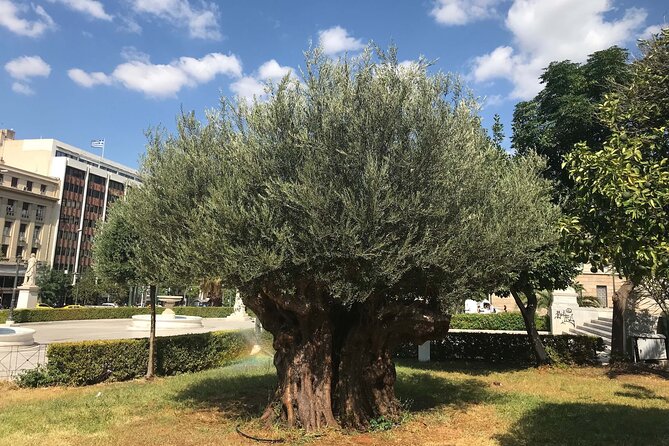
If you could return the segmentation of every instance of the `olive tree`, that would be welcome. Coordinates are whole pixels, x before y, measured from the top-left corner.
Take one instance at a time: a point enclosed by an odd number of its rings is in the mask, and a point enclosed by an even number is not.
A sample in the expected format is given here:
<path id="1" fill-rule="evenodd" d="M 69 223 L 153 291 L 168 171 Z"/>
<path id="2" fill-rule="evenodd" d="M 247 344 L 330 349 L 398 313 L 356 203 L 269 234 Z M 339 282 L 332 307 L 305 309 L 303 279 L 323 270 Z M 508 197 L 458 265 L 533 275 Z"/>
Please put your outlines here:
<path id="1" fill-rule="evenodd" d="M 144 220 L 143 236 L 161 241 L 162 254 L 151 259 L 161 271 L 185 278 L 220 277 L 225 286 L 239 289 L 245 303 L 273 336 L 279 388 L 262 418 L 279 418 L 309 430 L 338 424 L 363 428 L 375 417 L 397 418 L 401 409 L 394 393 L 395 372 L 392 354 L 398 344 L 441 338 L 448 332 L 451 313 L 469 297 L 509 285 L 513 272 L 529 268 L 535 252 L 555 237 L 559 211 L 551 202 L 550 184 L 540 178 L 544 166 L 535 156 L 510 160 L 489 140 L 477 114 L 478 107 L 454 76 L 430 73 L 424 60 L 409 68 L 398 65 L 394 52 L 368 51 L 353 59 L 331 60 L 318 49 L 308 52 L 301 80 L 288 77 L 268 87 L 264 97 L 251 102 L 222 100 L 220 109 L 208 113 L 206 123 L 198 122 L 192 114 L 180 116 L 177 135 L 152 134 L 143 169 L 147 186 L 136 192 L 151 202 L 135 220 Z"/>

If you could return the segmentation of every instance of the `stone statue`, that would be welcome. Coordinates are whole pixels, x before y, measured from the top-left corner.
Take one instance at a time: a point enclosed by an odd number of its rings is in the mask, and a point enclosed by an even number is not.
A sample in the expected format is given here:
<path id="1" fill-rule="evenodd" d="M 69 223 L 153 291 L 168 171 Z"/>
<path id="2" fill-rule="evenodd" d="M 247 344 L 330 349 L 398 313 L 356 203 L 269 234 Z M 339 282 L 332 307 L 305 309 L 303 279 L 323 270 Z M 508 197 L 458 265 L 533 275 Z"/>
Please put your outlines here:
<path id="1" fill-rule="evenodd" d="M 36 257 L 34 253 L 33 253 L 27 263 L 27 266 L 25 274 L 25 278 L 22 286 L 36 286 L 37 262 Z"/>
<path id="2" fill-rule="evenodd" d="M 241 298 L 239 291 L 236 292 L 235 300 L 233 308 L 234 313 L 240 315 L 244 315 L 246 310 L 245 311 L 245 306 Z"/>

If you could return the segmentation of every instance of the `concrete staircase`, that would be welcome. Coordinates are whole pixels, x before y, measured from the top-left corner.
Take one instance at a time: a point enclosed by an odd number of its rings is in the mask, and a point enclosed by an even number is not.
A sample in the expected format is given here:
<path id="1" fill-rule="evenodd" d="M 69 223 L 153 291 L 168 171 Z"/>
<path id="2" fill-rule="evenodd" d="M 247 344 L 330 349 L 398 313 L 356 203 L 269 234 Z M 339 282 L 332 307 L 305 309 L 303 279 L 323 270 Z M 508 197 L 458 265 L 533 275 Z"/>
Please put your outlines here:
<path id="1" fill-rule="evenodd" d="M 599 317 L 574 328 L 570 329 L 570 333 L 577 335 L 597 336 L 602 338 L 606 346 L 610 348 L 611 344 L 612 318 L 599 316 Z"/>

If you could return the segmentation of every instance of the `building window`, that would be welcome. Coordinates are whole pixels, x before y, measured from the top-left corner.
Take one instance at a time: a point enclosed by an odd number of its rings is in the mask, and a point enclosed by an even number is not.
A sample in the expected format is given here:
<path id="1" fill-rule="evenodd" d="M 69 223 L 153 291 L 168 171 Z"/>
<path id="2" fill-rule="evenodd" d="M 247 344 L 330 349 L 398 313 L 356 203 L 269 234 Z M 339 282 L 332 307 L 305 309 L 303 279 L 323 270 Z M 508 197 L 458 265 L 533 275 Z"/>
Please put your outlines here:
<path id="1" fill-rule="evenodd" d="M 11 187 L 15 187 L 14 188 L 18 187 L 18 178 L 16 177 L 12 177 L 11 183 Z"/>
<path id="2" fill-rule="evenodd" d="M 32 181 L 27 181 L 26 183 L 25 190 L 28 191 L 32 191 L 33 183 Z"/>
<path id="3" fill-rule="evenodd" d="M 24 218 L 29 218 L 30 203 L 28 203 L 24 202 L 22 208 L 21 217 Z"/>
<path id="4" fill-rule="evenodd" d="M 44 220 L 45 212 L 45 206 L 41 205 L 37 205 L 36 212 L 36 220 L 38 221 L 42 221 Z"/>
<path id="5" fill-rule="evenodd" d="M 40 226 L 35 226 L 33 236 L 33 240 L 39 242 L 42 227 Z"/>
<path id="6" fill-rule="evenodd" d="M 597 294 L 597 298 L 599 302 L 602 307 L 606 307 L 608 306 L 607 297 L 607 286 L 598 285 L 596 288 Z"/>
<path id="7" fill-rule="evenodd" d="M 14 216 L 14 210 L 15 200 L 9 199 L 8 198 L 6 210 L 6 215 L 9 216 Z"/>
<path id="8" fill-rule="evenodd" d="M 9 245 L 7 244 L 2 244 L 0 251 L 0 258 L 1 256 L 4 260 L 5 259 L 8 257 L 8 253 Z"/>
<path id="9" fill-rule="evenodd" d="M 31 247 L 31 254 L 34 254 L 37 258 L 38 254 L 38 249 L 37 247 L 33 247 L 32 249 Z"/>
<path id="10" fill-rule="evenodd" d="M 4 175 L 0 173 L 0 186 L 4 181 Z"/>
<path id="11" fill-rule="evenodd" d="M 19 242 L 25 242 L 26 240 L 26 232 L 27 224 L 24 223 L 20 225 L 19 234 Z"/>
<path id="12" fill-rule="evenodd" d="M 45 195 L 47 190 L 47 186 L 42 184 L 41 186 L 40 184 L 40 193 L 43 195 Z"/>
<path id="13" fill-rule="evenodd" d="M 16 251 L 16 257 L 19 258 L 23 258 L 24 251 L 24 247 L 22 246 L 17 246 Z"/>
<path id="14" fill-rule="evenodd" d="M 14 222 L 8 221 L 6 221 L 4 225 L 3 232 L 3 236 L 10 236 L 13 223 Z"/>

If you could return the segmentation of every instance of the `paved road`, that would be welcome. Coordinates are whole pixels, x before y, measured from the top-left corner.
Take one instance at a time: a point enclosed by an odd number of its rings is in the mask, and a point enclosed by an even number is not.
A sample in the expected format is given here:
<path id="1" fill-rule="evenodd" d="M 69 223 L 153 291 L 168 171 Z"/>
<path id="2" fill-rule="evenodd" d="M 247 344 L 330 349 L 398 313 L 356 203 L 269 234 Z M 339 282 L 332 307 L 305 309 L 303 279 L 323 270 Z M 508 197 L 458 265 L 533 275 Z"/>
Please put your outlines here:
<path id="1" fill-rule="evenodd" d="M 60 342 L 91 340 L 119 339 L 148 337 L 148 330 L 144 331 L 130 330 L 131 319 L 103 319 L 101 320 L 82 320 L 16 324 L 16 326 L 31 328 L 35 330 L 34 338 L 36 343 L 45 344 Z M 203 318 L 204 327 L 179 330 L 157 330 L 157 336 L 165 336 L 192 333 L 201 333 L 213 331 L 245 329 L 255 327 L 252 321 L 233 321 L 222 318 Z"/>

